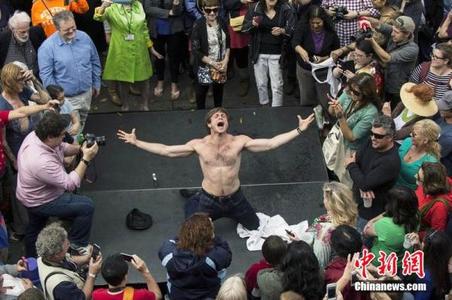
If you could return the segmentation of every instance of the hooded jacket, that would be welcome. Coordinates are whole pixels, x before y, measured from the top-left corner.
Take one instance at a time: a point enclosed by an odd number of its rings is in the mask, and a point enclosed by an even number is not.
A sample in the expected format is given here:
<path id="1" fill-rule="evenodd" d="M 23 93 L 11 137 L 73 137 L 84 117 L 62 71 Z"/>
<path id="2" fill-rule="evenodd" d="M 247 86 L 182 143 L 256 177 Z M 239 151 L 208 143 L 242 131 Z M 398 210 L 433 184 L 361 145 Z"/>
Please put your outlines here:
<path id="1" fill-rule="evenodd" d="M 227 267 L 231 264 L 232 254 L 227 242 L 222 240 L 218 237 L 215 237 L 212 247 L 202 256 L 198 256 L 189 250 L 177 249 L 177 239 L 168 240 L 164 242 L 159 251 L 159 257 L 163 266 L 167 269 L 168 279 L 168 289 L 171 300 L 215 298 L 219 290 L 221 284 L 221 280 L 225 275 Z"/>

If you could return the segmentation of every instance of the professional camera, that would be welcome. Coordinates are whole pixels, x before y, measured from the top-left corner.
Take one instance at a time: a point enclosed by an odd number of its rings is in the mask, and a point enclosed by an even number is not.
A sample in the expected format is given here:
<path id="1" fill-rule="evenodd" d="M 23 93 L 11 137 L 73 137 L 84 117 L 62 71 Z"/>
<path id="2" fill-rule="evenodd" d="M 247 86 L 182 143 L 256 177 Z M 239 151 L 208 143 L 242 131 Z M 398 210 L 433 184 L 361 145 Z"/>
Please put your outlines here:
<path id="1" fill-rule="evenodd" d="M 344 6 L 337 6 L 331 9 L 334 11 L 333 21 L 335 22 L 338 22 L 344 20 L 344 16 L 349 13 L 348 12 L 347 8 Z"/>
<path id="2" fill-rule="evenodd" d="M 105 136 L 97 136 L 94 134 L 90 133 L 86 133 L 86 134 L 80 136 L 79 139 L 79 144 L 81 144 L 86 141 L 87 145 L 87 147 L 91 147 L 92 146 L 97 142 L 98 145 L 101 146 L 105 146 L 106 142 L 106 140 Z"/>
<path id="3" fill-rule="evenodd" d="M 359 42 L 367 38 L 371 38 L 373 34 L 372 29 L 370 28 L 365 28 L 367 29 L 363 29 L 359 30 L 357 34 L 353 36 L 350 37 L 351 41 L 354 42 Z"/>

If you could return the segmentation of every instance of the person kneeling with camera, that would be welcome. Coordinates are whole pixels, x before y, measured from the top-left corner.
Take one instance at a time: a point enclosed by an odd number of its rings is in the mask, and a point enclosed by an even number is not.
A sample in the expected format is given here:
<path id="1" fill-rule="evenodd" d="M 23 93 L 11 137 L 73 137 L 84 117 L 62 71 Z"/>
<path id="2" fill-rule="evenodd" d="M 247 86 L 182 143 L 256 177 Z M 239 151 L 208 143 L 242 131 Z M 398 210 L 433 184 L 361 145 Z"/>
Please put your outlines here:
<path id="1" fill-rule="evenodd" d="M 102 262 L 102 256 L 98 252 L 96 257 L 92 254 L 93 248 L 88 246 L 88 253 L 82 256 L 72 256 L 68 254 L 69 246 L 68 234 L 65 229 L 58 223 L 52 223 L 44 228 L 39 234 L 37 238 L 36 246 L 39 257 L 37 260 L 40 282 L 46 299 L 51 300 L 73 300 L 90 299 L 93 290 L 95 279 L 101 268 Z M 84 271 L 87 266 L 88 272 Z"/>
<path id="2" fill-rule="evenodd" d="M 93 300 L 116 300 L 114 299 L 157 300 L 162 299 L 160 288 L 151 274 L 145 262 L 136 255 L 130 255 L 122 253 L 110 256 L 105 260 L 102 266 L 101 272 L 104 279 L 108 284 L 108 289 L 103 288 L 95 290 L 93 293 Z M 139 272 L 141 273 L 147 285 L 147 289 L 135 289 L 131 287 L 126 287 L 127 281 L 128 267 L 127 260 Z"/>
<path id="3" fill-rule="evenodd" d="M 35 241 L 39 233 L 45 225 L 49 217 L 57 217 L 71 220 L 72 224 L 68 234 L 72 249 L 82 254 L 87 252 L 87 248 L 94 210 L 93 201 L 88 197 L 70 193 L 80 186 L 81 181 L 91 160 L 95 157 L 98 151 L 97 142 L 89 148 L 86 142 L 81 146 L 65 143 L 63 141 L 68 123 L 66 119 L 54 112 L 48 112 L 42 118 L 34 131 L 27 135 L 18 153 L 18 174 L 16 196 L 28 210 L 29 222 L 25 235 L 25 248 L 27 256 L 36 257 Z M 81 150 L 82 158 L 74 170 L 68 173 L 64 170 L 64 157 L 78 154 Z"/>

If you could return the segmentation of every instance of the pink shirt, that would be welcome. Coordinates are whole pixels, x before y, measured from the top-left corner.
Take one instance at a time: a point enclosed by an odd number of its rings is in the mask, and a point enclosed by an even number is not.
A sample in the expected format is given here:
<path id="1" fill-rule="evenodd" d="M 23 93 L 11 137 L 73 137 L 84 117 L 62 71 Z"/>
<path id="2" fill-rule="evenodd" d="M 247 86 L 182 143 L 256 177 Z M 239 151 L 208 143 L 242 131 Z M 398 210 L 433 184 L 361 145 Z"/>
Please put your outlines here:
<path id="1" fill-rule="evenodd" d="M 53 149 L 40 140 L 33 130 L 24 140 L 18 154 L 18 171 L 16 197 L 27 207 L 36 207 L 52 201 L 59 197 L 66 191 L 71 191 L 80 186 L 81 179 L 78 174 L 74 171 L 68 174 L 65 170 L 63 162 L 65 151 L 69 144 L 63 143 Z"/>

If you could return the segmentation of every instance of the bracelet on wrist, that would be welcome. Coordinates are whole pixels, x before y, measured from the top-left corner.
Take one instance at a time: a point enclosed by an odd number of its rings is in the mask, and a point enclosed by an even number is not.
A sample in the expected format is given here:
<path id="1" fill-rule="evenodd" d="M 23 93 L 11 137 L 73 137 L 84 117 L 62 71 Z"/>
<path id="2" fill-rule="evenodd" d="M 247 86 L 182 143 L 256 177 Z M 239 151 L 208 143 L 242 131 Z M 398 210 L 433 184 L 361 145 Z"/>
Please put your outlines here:
<path id="1" fill-rule="evenodd" d="M 88 167 L 90 163 L 90 161 L 86 160 L 83 158 L 82 157 L 81 162 L 82 162 Z"/>
<path id="2" fill-rule="evenodd" d="M 296 129 L 299 135 L 303 134 L 302 133 L 302 131 L 298 126 L 297 129 Z"/>
<path id="3" fill-rule="evenodd" d="M 94 279 L 96 278 L 96 274 L 90 273 L 88 273 L 88 276 Z"/>

